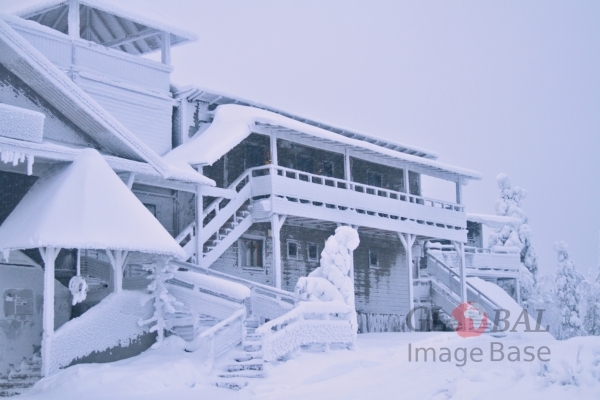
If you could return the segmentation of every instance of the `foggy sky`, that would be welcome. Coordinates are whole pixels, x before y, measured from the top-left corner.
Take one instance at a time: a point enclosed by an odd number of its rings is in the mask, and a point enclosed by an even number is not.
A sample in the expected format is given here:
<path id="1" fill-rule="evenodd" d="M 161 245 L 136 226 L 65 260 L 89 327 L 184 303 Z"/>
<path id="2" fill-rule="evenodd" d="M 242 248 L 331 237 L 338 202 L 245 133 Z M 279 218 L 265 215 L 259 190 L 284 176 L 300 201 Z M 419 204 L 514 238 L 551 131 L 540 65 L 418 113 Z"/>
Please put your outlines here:
<path id="1" fill-rule="evenodd" d="M 180 0 L 110 1 L 119 4 L 141 4 L 201 36 L 198 42 L 173 48 L 174 82 L 181 85 L 192 84 L 235 95 L 327 123 L 438 152 L 441 161 L 480 171 L 485 179 L 468 183 L 463 195 L 469 212 L 492 213 L 498 191 L 493 177 L 504 171 L 514 183 L 530 192 L 522 206 L 529 216 L 541 270 L 548 273 L 556 268 L 556 257 L 551 245 L 558 239 L 569 243 L 571 258 L 584 275 L 591 268 L 595 277 L 599 262 L 600 184 L 600 2 L 554 1 L 457 2 L 339 1 L 219 1 Z M 14 1 L 0 0 L 0 12 L 16 7 Z"/>

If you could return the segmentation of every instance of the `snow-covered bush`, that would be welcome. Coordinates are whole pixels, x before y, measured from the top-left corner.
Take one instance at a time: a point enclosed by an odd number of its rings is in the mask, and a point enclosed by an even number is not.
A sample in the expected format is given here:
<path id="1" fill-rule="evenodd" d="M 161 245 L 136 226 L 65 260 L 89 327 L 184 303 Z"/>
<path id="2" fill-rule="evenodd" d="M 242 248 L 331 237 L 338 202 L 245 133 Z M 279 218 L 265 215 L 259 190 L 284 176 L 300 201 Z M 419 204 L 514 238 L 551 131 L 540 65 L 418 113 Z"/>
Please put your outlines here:
<path id="1" fill-rule="evenodd" d="M 490 235 L 489 242 L 490 248 L 497 247 L 516 247 L 520 249 L 520 257 L 523 264 L 531 274 L 533 281 L 526 279 L 521 282 L 521 301 L 525 304 L 530 298 L 537 275 L 538 268 L 537 263 L 537 257 L 534 249 L 531 244 L 532 232 L 527 216 L 521 207 L 521 201 L 526 198 L 527 192 L 518 186 L 512 186 L 507 175 L 501 172 L 496 178 L 500 193 L 495 205 L 496 214 L 500 216 L 506 216 L 516 218 L 521 221 L 520 225 L 516 226 L 512 224 L 508 224 L 501 228 L 496 230 Z"/>
<path id="2" fill-rule="evenodd" d="M 157 332 L 157 341 L 151 348 L 159 348 L 162 344 L 164 337 L 164 332 L 168 327 L 166 322 L 168 318 L 169 314 L 174 314 L 178 308 L 184 305 L 169 293 L 165 282 L 173 278 L 176 268 L 171 265 L 166 258 L 157 258 L 154 263 L 142 265 L 144 269 L 150 272 L 148 279 L 153 280 L 148 286 L 148 290 L 152 296 L 148 301 L 154 301 L 154 313 L 152 317 L 146 320 L 140 320 L 138 325 L 151 325 L 150 332 Z"/>
<path id="3" fill-rule="evenodd" d="M 556 274 L 556 296 L 557 306 L 560 310 L 561 316 L 561 338 L 568 338 L 582 334 L 583 313 L 584 299 L 582 294 L 581 287 L 585 280 L 582 274 L 575 269 L 574 264 L 570 261 L 568 253 L 568 245 L 564 242 L 560 241 L 555 244 L 554 248 L 557 253 L 558 263 Z"/>

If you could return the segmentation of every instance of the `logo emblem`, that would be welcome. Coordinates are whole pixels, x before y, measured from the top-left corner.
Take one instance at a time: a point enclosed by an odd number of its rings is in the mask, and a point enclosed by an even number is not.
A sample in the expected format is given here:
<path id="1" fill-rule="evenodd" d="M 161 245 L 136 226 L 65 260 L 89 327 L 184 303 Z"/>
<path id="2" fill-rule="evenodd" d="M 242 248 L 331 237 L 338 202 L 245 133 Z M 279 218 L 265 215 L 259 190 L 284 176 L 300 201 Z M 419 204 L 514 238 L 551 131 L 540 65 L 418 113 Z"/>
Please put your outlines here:
<path id="1" fill-rule="evenodd" d="M 463 338 L 480 336 L 486 329 L 488 324 L 488 319 L 487 314 L 480 304 L 473 302 L 466 302 L 458 305 L 453 311 L 452 316 L 457 322 L 456 333 Z"/>

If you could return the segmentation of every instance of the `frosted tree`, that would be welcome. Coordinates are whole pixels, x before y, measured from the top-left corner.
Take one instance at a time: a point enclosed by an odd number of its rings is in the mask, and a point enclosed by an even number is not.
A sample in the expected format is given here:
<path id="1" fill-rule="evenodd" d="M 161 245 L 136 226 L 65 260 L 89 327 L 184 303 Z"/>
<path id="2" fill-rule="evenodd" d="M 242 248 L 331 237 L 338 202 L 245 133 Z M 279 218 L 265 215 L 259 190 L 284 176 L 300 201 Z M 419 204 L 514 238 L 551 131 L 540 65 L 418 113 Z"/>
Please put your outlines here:
<path id="1" fill-rule="evenodd" d="M 168 329 L 167 321 L 169 314 L 174 314 L 178 308 L 183 306 L 182 302 L 177 301 L 175 297 L 169 293 L 166 284 L 169 279 L 173 278 L 176 268 L 169 264 L 167 259 L 163 258 L 159 258 L 155 263 L 150 264 L 146 264 L 142 267 L 151 273 L 148 278 L 152 281 L 147 288 L 152 296 L 148 301 L 154 301 L 154 312 L 152 317 L 146 320 L 139 320 L 139 326 L 150 325 L 150 332 L 157 332 L 157 341 L 151 348 L 158 348 L 162 345 L 165 330 Z"/>
<path id="2" fill-rule="evenodd" d="M 521 201 L 526 198 L 527 192 L 518 186 L 512 186 L 507 175 L 501 172 L 496 178 L 497 183 L 500 190 L 500 194 L 495 206 L 496 214 L 500 216 L 507 216 L 515 218 L 521 221 L 521 225 L 515 226 L 509 223 L 500 229 L 496 229 L 490 236 L 490 246 L 518 247 L 521 251 L 521 261 L 527 268 L 534 278 L 536 277 L 538 268 L 537 263 L 537 257 L 531 243 L 532 231 L 529 225 L 527 216 L 521 207 Z"/>
<path id="3" fill-rule="evenodd" d="M 568 247 L 565 242 L 560 241 L 554 244 L 554 248 L 557 253 L 558 263 L 556 274 L 556 298 L 557 306 L 560 311 L 560 322 L 561 338 L 569 338 L 578 335 L 582 333 L 583 314 L 584 300 L 580 286 L 584 283 L 585 280 L 582 274 L 575 270 L 574 264 L 569 258 Z"/>
<path id="4" fill-rule="evenodd" d="M 600 285 L 596 282 L 591 283 L 586 281 L 580 286 L 579 290 L 584 300 L 585 310 L 584 312 L 583 329 L 587 335 L 600 336 Z"/>

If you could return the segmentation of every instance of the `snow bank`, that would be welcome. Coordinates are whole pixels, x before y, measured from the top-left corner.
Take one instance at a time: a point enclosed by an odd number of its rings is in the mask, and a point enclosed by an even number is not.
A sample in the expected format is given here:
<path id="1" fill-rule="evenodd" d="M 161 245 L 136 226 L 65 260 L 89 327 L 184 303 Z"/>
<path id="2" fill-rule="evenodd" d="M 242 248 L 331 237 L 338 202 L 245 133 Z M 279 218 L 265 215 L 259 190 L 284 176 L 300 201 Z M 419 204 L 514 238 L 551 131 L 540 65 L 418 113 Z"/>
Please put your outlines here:
<path id="1" fill-rule="evenodd" d="M 0 103 L 0 136 L 40 143 L 42 142 L 45 115 L 42 113 Z"/>
<path id="2" fill-rule="evenodd" d="M 134 195 L 108 165 L 104 159 L 96 150 L 87 149 L 82 151 L 70 165 L 56 167 L 38 180 L 0 227 L 0 249 L 21 249 L 45 247 L 91 249 L 118 249 L 186 258 L 185 252 L 159 222 Z"/>
<path id="3" fill-rule="evenodd" d="M 256 123 L 260 123 L 283 127 L 317 137 L 356 147 L 362 148 L 409 162 L 458 174 L 471 179 L 481 179 L 481 174 L 477 172 L 452 166 L 428 159 L 399 152 L 359 140 L 350 138 L 268 111 L 256 108 L 232 104 L 221 105 L 216 109 L 213 121 L 206 131 L 194 137 L 187 143 L 180 146 L 163 156 L 163 160 L 179 169 L 194 170 L 190 165 L 203 164 L 211 165 L 250 134 Z"/>
<path id="4" fill-rule="evenodd" d="M 204 290 L 217 294 L 220 294 L 241 301 L 245 300 L 251 296 L 251 290 L 246 286 L 222 279 L 189 271 L 174 271 L 174 277 L 179 280 L 193 285 Z"/>
<path id="5" fill-rule="evenodd" d="M 124 291 L 118 294 L 111 294 L 81 316 L 70 321 L 56 331 L 51 343 L 50 356 L 50 371 L 53 373 L 77 360 L 94 352 L 101 352 L 114 347 L 120 346 L 124 347 L 144 333 L 148 332 L 148 328 L 140 327 L 138 323 L 140 319 L 146 319 L 152 317 L 154 306 L 147 300 L 151 297 L 146 293 L 134 291 Z"/>

